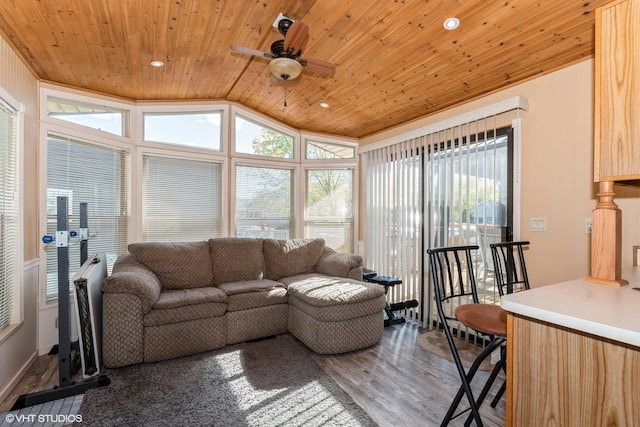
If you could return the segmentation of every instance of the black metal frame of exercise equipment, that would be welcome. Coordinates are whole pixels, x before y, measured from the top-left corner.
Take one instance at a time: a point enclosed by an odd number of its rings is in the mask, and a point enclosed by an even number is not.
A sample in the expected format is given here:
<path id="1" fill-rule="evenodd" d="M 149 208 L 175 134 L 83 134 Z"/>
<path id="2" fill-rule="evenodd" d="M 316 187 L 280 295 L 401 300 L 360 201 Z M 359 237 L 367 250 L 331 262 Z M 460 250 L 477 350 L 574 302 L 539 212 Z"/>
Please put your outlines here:
<path id="1" fill-rule="evenodd" d="M 417 300 L 409 300 L 391 304 L 387 301 L 384 310 L 388 318 L 384 320 L 384 327 L 395 324 L 401 324 L 406 322 L 406 318 L 395 316 L 394 311 L 396 311 L 413 308 L 418 306 Z M 384 286 L 385 294 L 385 299 L 387 295 L 389 288 L 402 283 L 401 279 L 389 276 L 378 276 L 376 272 L 366 268 L 363 273 L 363 279 L 366 281 Z"/>
<path id="2" fill-rule="evenodd" d="M 70 314 L 69 301 L 70 297 L 69 286 L 69 241 L 68 218 L 68 198 L 64 196 L 57 196 L 57 228 L 55 241 L 57 249 L 58 261 L 58 358 L 59 383 L 55 388 L 22 395 L 18 398 L 11 410 L 16 410 L 31 406 L 82 394 L 90 389 L 110 384 L 110 380 L 106 375 L 102 375 L 82 381 L 77 382 L 73 381 L 71 369 Z M 80 203 L 80 244 L 81 266 L 85 262 L 88 256 L 88 232 L 87 203 Z"/>

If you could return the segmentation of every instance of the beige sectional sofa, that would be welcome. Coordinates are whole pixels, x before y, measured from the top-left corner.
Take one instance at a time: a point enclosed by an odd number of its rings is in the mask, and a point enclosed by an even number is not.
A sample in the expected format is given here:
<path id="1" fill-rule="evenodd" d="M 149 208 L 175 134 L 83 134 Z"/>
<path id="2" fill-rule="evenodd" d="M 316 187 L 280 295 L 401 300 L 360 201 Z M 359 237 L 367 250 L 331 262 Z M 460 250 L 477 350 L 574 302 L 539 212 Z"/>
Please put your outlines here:
<path id="1" fill-rule="evenodd" d="M 177 243 L 136 243 L 128 245 L 129 253 L 120 257 L 103 284 L 103 358 L 105 367 L 119 367 L 137 363 L 163 360 L 211 350 L 231 344 L 289 332 L 313 350 L 323 354 L 347 352 L 371 346 L 379 341 L 383 333 L 385 297 L 383 287 L 362 281 L 362 258 L 357 255 L 338 253 L 326 246 L 323 239 L 287 240 L 240 238 L 219 238 L 206 241 Z"/>

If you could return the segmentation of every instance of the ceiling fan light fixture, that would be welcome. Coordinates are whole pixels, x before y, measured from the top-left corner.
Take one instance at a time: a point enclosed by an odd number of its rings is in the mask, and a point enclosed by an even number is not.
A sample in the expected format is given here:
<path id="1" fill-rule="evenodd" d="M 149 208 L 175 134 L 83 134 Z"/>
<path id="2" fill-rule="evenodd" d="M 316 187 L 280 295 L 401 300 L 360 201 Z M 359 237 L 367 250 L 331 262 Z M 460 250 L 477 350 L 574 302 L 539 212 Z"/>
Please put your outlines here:
<path id="1" fill-rule="evenodd" d="M 297 61 L 293 59 L 289 58 L 275 58 L 270 61 L 269 65 L 272 75 L 278 79 L 283 80 L 292 80 L 296 78 L 301 74 L 302 70 L 302 65 Z"/>
<path id="2" fill-rule="evenodd" d="M 458 18 L 454 17 L 449 17 L 451 18 L 448 18 L 444 21 L 443 26 L 446 30 L 453 30 L 459 27 L 460 21 Z"/>

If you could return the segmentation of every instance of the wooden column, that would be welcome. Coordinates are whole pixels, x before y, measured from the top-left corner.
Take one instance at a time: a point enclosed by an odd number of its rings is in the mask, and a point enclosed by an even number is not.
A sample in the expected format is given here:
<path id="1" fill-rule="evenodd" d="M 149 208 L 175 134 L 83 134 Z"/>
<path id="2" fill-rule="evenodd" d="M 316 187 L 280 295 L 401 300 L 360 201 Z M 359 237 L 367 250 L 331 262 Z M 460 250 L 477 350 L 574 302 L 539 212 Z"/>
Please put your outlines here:
<path id="1" fill-rule="evenodd" d="M 592 212 L 591 257 L 591 276 L 585 280 L 592 282 L 615 286 L 622 286 L 629 283 L 621 277 L 622 251 L 622 213 L 614 201 L 614 181 L 604 181 L 599 183 L 598 204 Z"/>

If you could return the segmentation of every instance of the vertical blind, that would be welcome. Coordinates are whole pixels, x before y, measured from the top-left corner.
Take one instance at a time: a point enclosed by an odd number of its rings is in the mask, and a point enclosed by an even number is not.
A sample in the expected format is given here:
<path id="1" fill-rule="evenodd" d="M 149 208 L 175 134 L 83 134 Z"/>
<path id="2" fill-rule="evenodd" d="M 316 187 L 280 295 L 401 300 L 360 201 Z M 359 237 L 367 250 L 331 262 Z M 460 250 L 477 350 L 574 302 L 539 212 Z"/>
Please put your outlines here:
<path id="1" fill-rule="evenodd" d="M 422 178 L 421 155 L 424 138 L 415 138 L 400 143 L 370 151 L 363 155 L 364 191 L 365 267 L 376 271 L 378 275 L 386 275 L 401 278 L 403 282 L 402 286 L 393 286 L 390 292 L 391 303 L 412 300 L 422 301 L 423 248 L 422 241 L 422 190 L 423 182 Z"/>
<path id="2" fill-rule="evenodd" d="M 418 300 L 418 307 L 406 310 L 403 314 L 419 320 L 427 327 L 437 315 L 433 301 L 428 261 L 425 256 L 426 248 L 470 244 L 480 245 L 474 264 L 481 300 L 496 304 L 498 294 L 493 281 L 491 257 L 488 246 L 491 242 L 503 240 L 508 206 L 513 201 L 508 196 L 512 188 L 508 143 L 511 133 L 502 131 L 499 125 L 509 128 L 519 112 L 518 107 L 471 119 L 467 116 L 456 123 L 444 122 L 411 134 L 410 138 L 361 149 L 364 193 L 364 236 L 365 266 L 374 270 L 380 275 L 391 275 L 403 280 L 402 286 L 394 286 L 389 293 L 390 302 Z"/>
<path id="3" fill-rule="evenodd" d="M 19 230 L 18 224 L 19 206 L 18 181 L 18 169 L 17 112 L 0 98 L 0 330 L 9 325 L 12 320 L 13 289 L 18 279 L 18 267 L 17 263 Z"/>
<path id="4" fill-rule="evenodd" d="M 80 203 L 87 202 L 89 236 L 88 247 L 89 253 L 106 252 L 109 268 L 113 263 L 117 255 L 126 252 L 128 219 L 130 206 L 129 191 L 129 154 L 125 151 L 113 148 L 108 148 L 91 142 L 50 134 L 47 140 L 47 234 L 54 236 L 57 229 L 57 196 L 64 196 L 68 197 L 68 222 L 70 231 L 78 230 L 79 224 Z M 47 280 L 46 297 L 47 301 L 57 299 L 57 253 L 55 245 L 51 244 L 47 249 Z M 71 278 L 80 266 L 80 252 L 78 242 L 71 239 L 69 251 L 69 271 Z"/>
<path id="5" fill-rule="evenodd" d="M 222 211 L 222 163 L 216 162 L 143 155 L 143 241 L 194 241 L 223 236 Z"/>

